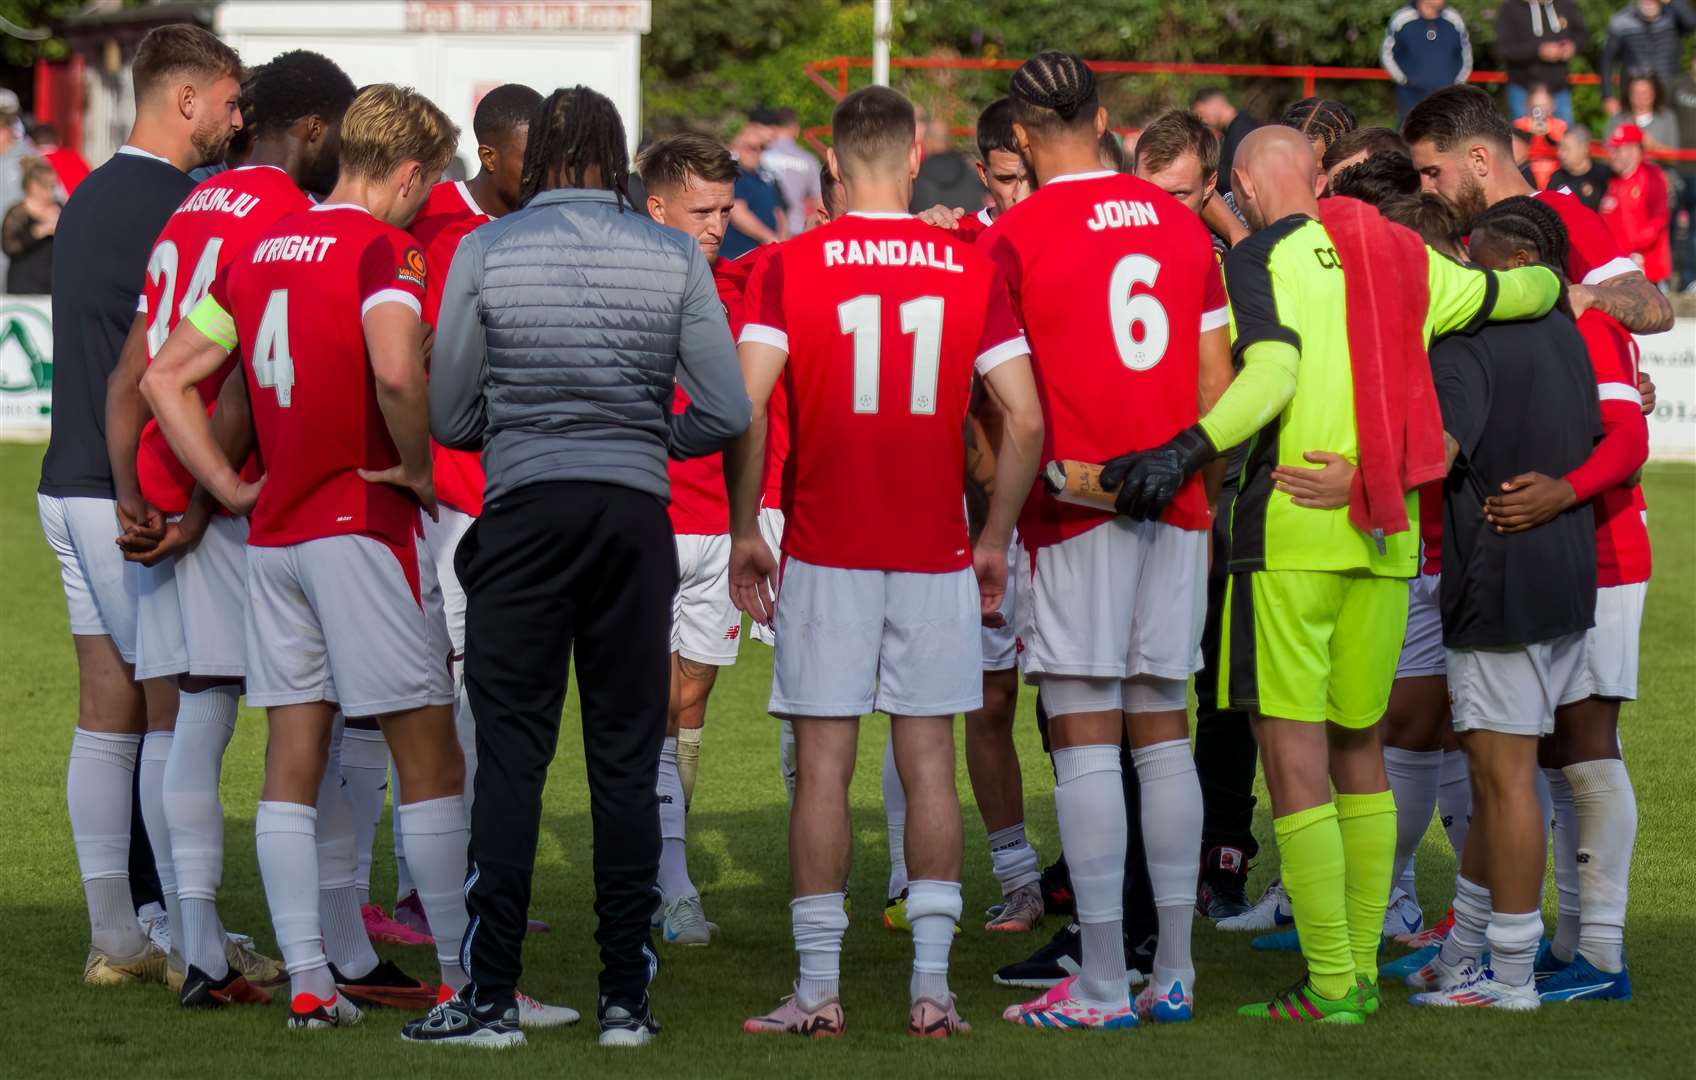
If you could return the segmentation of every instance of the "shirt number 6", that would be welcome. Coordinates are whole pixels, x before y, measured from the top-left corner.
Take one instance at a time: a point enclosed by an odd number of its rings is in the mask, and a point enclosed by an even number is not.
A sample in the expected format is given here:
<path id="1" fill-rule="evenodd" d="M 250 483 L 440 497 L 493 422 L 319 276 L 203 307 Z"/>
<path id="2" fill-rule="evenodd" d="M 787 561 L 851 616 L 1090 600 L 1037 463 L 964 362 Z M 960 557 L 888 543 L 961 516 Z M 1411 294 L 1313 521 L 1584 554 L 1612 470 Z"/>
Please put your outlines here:
<path id="1" fill-rule="evenodd" d="M 1167 350 L 1170 333 L 1168 316 L 1162 304 L 1154 295 L 1148 293 L 1132 294 L 1133 286 L 1153 287 L 1160 271 L 1160 262 L 1146 255 L 1135 254 L 1122 257 L 1114 268 L 1109 285 L 1109 299 L 1111 322 L 1119 357 L 1124 366 L 1135 371 L 1145 371 L 1157 366 Z M 1134 332 L 1140 323 L 1142 333 L 1139 341 Z"/>

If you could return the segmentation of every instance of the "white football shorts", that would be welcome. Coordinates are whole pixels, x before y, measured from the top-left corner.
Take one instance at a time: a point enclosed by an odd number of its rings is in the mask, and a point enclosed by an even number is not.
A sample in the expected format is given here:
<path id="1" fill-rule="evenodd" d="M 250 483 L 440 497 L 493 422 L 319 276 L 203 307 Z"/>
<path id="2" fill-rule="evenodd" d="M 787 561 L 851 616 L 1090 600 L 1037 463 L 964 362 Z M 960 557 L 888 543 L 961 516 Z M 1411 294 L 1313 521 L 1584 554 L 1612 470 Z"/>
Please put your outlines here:
<path id="1" fill-rule="evenodd" d="M 679 585 L 673 604 L 671 639 L 672 651 L 689 660 L 718 667 L 733 665 L 737 659 L 742 627 L 742 616 L 731 598 L 728 585 L 729 535 L 680 534 L 675 537 L 679 570 Z"/>
<path id="2" fill-rule="evenodd" d="M 247 518 L 218 514 L 212 518 L 200 542 L 177 557 L 141 569 L 139 577 L 136 678 L 141 679 L 184 674 L 208 677 L 242 677 L 245 673 L 244 610 L 247 606 L 246 563 Z"/>
<path id="3" fill-rule="evenodd" d="M 1586 633 L 1580 632 L 1522 646 L 1447 650 L 1447 678 L 1454 728 L 1458 733 L 1477 730 L 1538 737 L 1553 733 L 1556 708 L 1591 696 L 1592 685 L 1586 658 Z"/>
<path id="4" fill-rule="evenodd" d="M 135 637 L 140 564 L 126 562 L 115 543 L 120 531 L 113 499 L 85 497 L 64 498 L 37 493 L 38 512 L 43 532 L 60 564 L 62 583 L 67 602 L 71 634 L 82 636 L 109 635 L 126 663 L 136 662 Z"/>

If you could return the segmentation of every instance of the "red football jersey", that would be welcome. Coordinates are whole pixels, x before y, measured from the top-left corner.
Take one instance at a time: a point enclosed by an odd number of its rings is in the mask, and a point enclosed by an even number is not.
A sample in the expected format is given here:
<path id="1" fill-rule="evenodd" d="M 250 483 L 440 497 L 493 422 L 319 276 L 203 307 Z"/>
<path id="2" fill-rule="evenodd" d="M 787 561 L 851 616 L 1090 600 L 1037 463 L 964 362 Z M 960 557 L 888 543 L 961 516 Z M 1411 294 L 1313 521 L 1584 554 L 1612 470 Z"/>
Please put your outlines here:
<path id="1" fill-rule="evenodd" d="M 212 295 L 234 318 L 266 480 L 251 516 L 249 544 L 278 547 L 336 535 L 368 535 L 391 545 L 411 572 L 419 509 L 415 499 L 400 487 L 360 479 L 357 469 L 384 470 L 400 462 L 380 409 L 365 341 L 363 315 L 378 304 L 399 303 L 420 313 L 427 281 L 424 255 L 410 234 L 384 223 L 358 205 L 322 205 L 279 221 L 213 285 Z"/>
<path id="2" fill-rule="evenodd" d="M 148 355 L 150 361 L 175 327 L 204 297 L 219 273 L 281 218 L 308 208 L 311 202 L 282 168 L 250 165 L 215 175 L 196 187 L 167 222 L 151 252 L 138 311 L 147 316 Z M 149 504 L 168 514 L 186 511 L 196 481 L 173 453 L 155 419 L 149 419 L 141 434 L 136 467 L 142 493 Z M 234 357 L 196 387 L 210 415 L 225 379 L 236 366 Z M 252 459 L 242 469 L 245 479 L 257 479 L 260 471 Z"/>
<path id="3" fill-rule="evenodd" d="M 767 406 L 767 429 L 765 462 L 763 472 L 762 505 L 775 508 L 782 507 L 782 479 L 789 448 L 788 368 L 774 385 Z M 722 298 L 727 297 L 727 290 L 735 293 L 741 306 L 731 317 L 732 334 L 738 338 L 745 321 L 747 283 L 759 261 L 780 244 L 761 246 L 733 260 L 720 259 L 714 266 L 714 276 Z M 730 301 L 726 299 L 727 313 L 731 312 Z"/>
<path id="4" fill-rule="evenodd" d="M 1569 241 L 1569 250 L 1566 269 L 1569 280 L 1587 285 L 1595 285 L 1614 277 L 1642 269 L 1629 258 L 1609 231 L 1601 217 L 1568 191 L 1545 191 L 1533 195 L 1556 210 L 1566 228 Z"/>
<path id="5" fill-rule="evenodd" d="M 989 207 L 984 207 L 973 213 L 968 213 L 958 221 L 956 231 L 960 238 L 967 243 L 977 244 L 987 230 L 994 222 L 995 218 Z"/>
<path id="6" fill-rule="evenodd" d="M 1645 518 L 1646 508 L 1639 485 L 1605 488 L 1591 500 L 1597 531 L 1597 586 L 1607 587 L 1649 580 L 1651 573 L 1651 550 Z M 1597 382 L 1604 429 L 1620 423 L 1642 427 L 1647 423 L 1641 411 L 1642 400 L 1637 388 L 1638 346 L 1617 321 L 1593 309 L 1578 318 L 1577 326 L 1585 340 Z"/>
<path id="7" fill-rule="evenodd" d="M 1200 219 L 1160 189 L 1134 176 L 1105 171 L 1057 178 L 999 217 L 986 242 L 990 256 L 1004 271 L 1029 339 L 1046 428 L 1041 460 L 1070 459 L 1095 462 L 1162 444 L 1198 420 L 1199 334 L 1229 324 L 1224 286 L 1210 236 Z M 1032 549 L 1057 543 L 1111 520 L 1113 513 L 1057 502 L 1038 481 L 1026 503 L 1019 525 L 1022 538 Z M 1199 474 L 1183 486 L 1160 520 L 1191 531 L 1210 528 L 1211 516 Z"/>
<path id="8" fill-rule="evenodd" d="M 443 181 L 435 186 L 421 211 L 409 229 L 423 250 L 427 265 L 431 267 L 422 312 L 423 322 L 435 326 L 452 257 L 463 237 L 478 226 L 492 219 L 477 206 L 463 181 Z M 442 504 L 473 516 L 480 515 L 485 481 L 480 452 L 450 449 L 432 441 L 432 453 L 437 497 Z"/>
<path id="9" fill-rule="evenodd" d="M 812 564 L 845 568 L 934 573 L 955 571 L 971 565 L 964 509 L 962 429 L 973 375 L 1028 351 L 1003 282 L 990 262 L 971 246 L 906 214 L 850 214 L 766 252 L 749 281 L 743 340 L 767 343 L 788 353 L 790 440 L 784 479 L 784 553 Z"/>
<path id="10" fill-rule="evenodd" d="M 1434 480 L 1418 488 L 1419 521 L 1422 547 L 1422 559 L 1420 571 L 1422 575 L 1438 574 L 1441 570 L 1442 540 L 1442 517 L 1444 501 L 1443 480 Z"/>
<path id="11" fill-rule="evenodd" d="M 729 504 L 724 478 L 722 452 L 683 461 L 668 460 L 671 499 L 669 510 L 675 534 L 721 535 L 729 532 Z M 754 260 L 749 259 L 719 260 L 714 264 L 714 281 L 725 309 L 733 341 L 739 335 L 746 320 L 743 291 L 747 271 L 740 269 L 726 269 Z M 683 413 L 691 400 L 679 382 L 674 389 L 674 413 Z"/>

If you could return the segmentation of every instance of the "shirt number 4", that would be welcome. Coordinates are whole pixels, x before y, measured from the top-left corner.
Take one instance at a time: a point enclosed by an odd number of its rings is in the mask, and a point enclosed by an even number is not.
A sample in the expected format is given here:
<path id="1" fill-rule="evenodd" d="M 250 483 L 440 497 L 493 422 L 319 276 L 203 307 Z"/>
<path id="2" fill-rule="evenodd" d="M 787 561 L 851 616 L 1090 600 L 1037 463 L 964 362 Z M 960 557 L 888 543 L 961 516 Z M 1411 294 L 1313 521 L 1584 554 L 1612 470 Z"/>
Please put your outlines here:
<path id="1" fill-rule="evenodd" d="M 252 354 L 252 365 L 258 386 L 274 389 L 279 407 L 288 408 L 291 404 L 295 373 L 289 346 L 288 315 L 288 294 L 286 289 L 273 290 L 267 301 L 256 336 Z"/>
<path id="2" fill-rule="evenodd" d="M 913 360 L 909 407 L 913 415 L 935 415 L 944 307 L 943 297 L 925 296 L 905 301 L 899 308 L 902 332 L 913 337 Z M 851 336 L 853 351 L 853 412 L 863 414 L 878 413 L 881 354 L 881 296 L 864 294 L 838 304 L 840 332 Z"/>

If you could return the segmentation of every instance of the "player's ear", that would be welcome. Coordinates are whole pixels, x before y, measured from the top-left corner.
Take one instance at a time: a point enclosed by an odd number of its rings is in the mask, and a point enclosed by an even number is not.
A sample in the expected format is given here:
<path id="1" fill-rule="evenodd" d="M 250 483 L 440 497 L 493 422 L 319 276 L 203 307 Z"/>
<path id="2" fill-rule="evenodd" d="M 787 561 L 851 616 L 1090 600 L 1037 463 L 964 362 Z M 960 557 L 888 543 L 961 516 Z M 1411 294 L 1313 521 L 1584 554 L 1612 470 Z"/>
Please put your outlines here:
<path id="1" fill-rule="evenodd" d="M 980 158 L 975 164 L 977 174 L 981 183 L 987 188 L 989 185 L 989 175 L 985 164 Z"/>
<path id="2" fill-rule="evenodd" d="M 481 168 L 486 171 L 493 172 L 496 168 L 498 153 L 495 148 L 484 144 L 478 144 L 478 158 Z"/>
<path id="3" fill-rule="evenodd" d="M 1314 185 L 1314 194 L 1316 198 L 1323 197 L 1329 182 L 1329 176 L 1323 171 L 1316 171 Z"/>
<path id="4" fill-rule="evenodd" d="M 1028 132 L 1021 123 L 1015 122 L 1011 125 L 1015 145 L 1021 158 L 1028 163 L 1031 159 Z"/>
<path id="5" fill-rule="evenodd" d="M 174 94 L 176 107 L 183 118 L 191 120 L 195 118 L 199 97 L 196 86 L 191 82 L 184 82 L 177 87 Z"/>
<path id="6" fill-rule="evenodd" d="M 650 193 L 647 198 L 646 208 L 652 220 L 658 223 L 664 224 L 664 201 L 660 196 Z"/>
<path id="7" fill-rule="evenodd" d="M 842 181 L 842 177 L 838 159 L 833 147 L 826 147 L 826 161 L 832 177 L 839 185 Z"/>
<path id="8" fill-rule="evenodd" d="M 908 148 L 908 179 L 915 179 L 919 172 L 922 161 L 923 152 L 921 144 L 915 140 Z"/>
<path id="9" fill-rule="evenodd" d="M 1093 126 L 1098 142 L 1108 129 L 1109 116 L 1105 106 L 1098 106 L 1094 120 Z"/>
<path id="10" fill-rule="evenodd" d="M 1491 170 L 1491 156 L 1489 150 L 1481 143 L 1470 145 L 1467 152 L 1468 164 L 1474 174 L 1480 178 L 1488 175 Z"/>

